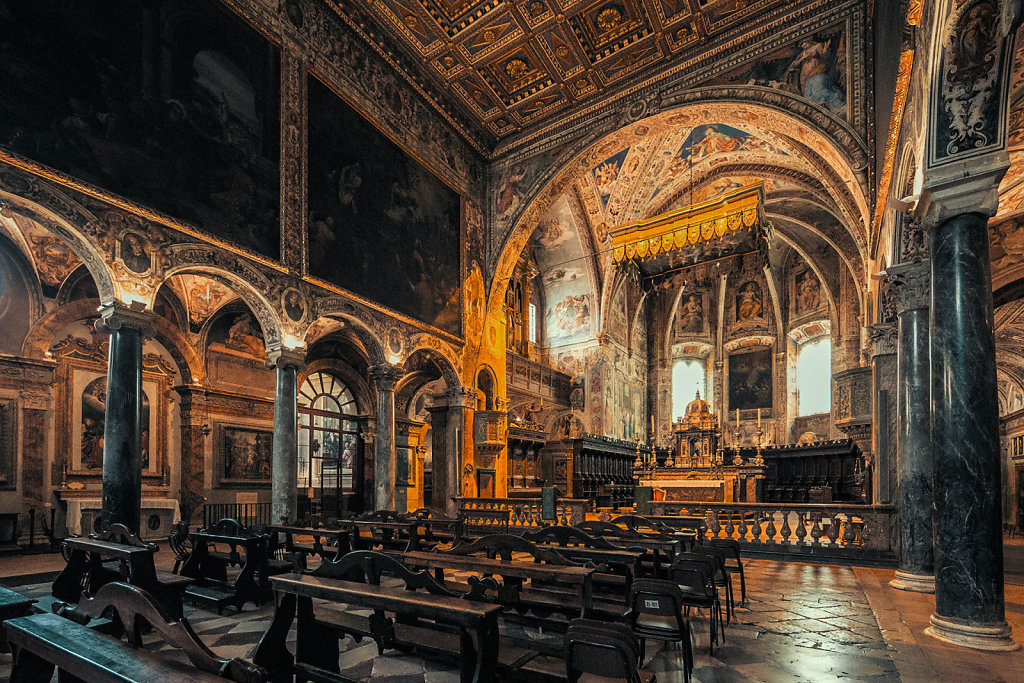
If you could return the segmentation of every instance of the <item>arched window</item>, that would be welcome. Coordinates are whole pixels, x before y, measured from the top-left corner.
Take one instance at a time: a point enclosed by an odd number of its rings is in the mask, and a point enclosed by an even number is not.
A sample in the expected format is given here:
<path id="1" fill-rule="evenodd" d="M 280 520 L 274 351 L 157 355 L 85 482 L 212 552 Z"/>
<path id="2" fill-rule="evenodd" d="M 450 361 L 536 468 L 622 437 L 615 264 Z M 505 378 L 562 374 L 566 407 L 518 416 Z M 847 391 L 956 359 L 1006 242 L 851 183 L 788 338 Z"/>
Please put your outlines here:
<path id="1" fill-rule="evenodd" d="M 314 372 L 307 377 L 299 389 L 297 399 L 299 418 L 298 449 L 298 479 L 300 487 L 306 487 L 312 501 L 318 501 L 318 512 L 337 512 L 339 508 L 341 493 L 354 491 L 353 473 L 359 458 L 359 434 L 358 425 L 354 418 L 358 412 L 358 407 L 350 389 L 333 375 L 325 372 Z"/>
<path id="2" fill-rule="evenodd" d="M 672 375 L 672 414 L 674 419 L 684 416 L 687 405 L 695 398 L 695 393 L 699 391 L 703 399 L 709 401 L 707 387 L 706 360 L 698 358 L 685 358 L 674 361 Z"/>
<path id="3" fill-rule="evenodd" d="M 831 407 L 831 385 L 832 381 L 831 362 L 831 338 L 826 334 L 809 340 L 796 347 L 796 403 L 798 417 L 830 412 Z"/>

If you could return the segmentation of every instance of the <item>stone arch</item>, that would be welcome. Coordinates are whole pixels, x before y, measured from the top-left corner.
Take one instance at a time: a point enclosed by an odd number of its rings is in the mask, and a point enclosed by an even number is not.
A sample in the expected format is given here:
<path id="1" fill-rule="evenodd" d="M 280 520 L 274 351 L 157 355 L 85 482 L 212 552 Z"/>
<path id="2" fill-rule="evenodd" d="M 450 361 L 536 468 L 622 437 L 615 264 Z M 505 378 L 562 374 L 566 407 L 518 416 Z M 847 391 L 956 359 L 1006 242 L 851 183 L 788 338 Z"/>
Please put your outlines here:
<path id="1" fill-rule="evenodd" d="M 422 351 L 430 355 L 437 364 L 448 390 L 459 388 L 463 384 L 459 375 L 458 369 L 460 365 L 456 356 L 448 345 L 432 336 L 425 334 L 414 337 L 413 345 L 408 354 L 409 359 L 416 353 Z"/>
<path id="2" fill-rule="evenodd" d="M 350 327 L 352 332 L 363 345 L 372 364 L 388 363 L 388 356 L 385 352 L 385 344 L 373 330 L 370 324 L 360 316 L 360 309 L 350 301 L 341 297 L 329 297 L 315 301 L 312 308 L 316 315 L 311 325 L 321 318 L 340 320 Z"/>
<path id="3" fill-rule="evenodd" d="M 373 387 L 367 378 L 361 375 L 344 359 L 328 358 L 320 358 L 308 363 L 299 374 L 296 381 L 296 387 L 301 387 L 306 378 L 317 372 L 326 372 L 334 375 L 344 383 L 353 393 L 360 414 L 375 415 L 377 405 Z"/>
<path id="4" fill-rule="evenodd" d="M 33 176 L 21 174 L 7 165 L 0 169 L 0 202 L 7 204 L 11 210 L 24 215 L 59 238 L 85 264 L 97 286 L 101 301 L 106 304 L 120 297 L 121 291 L 107 266 L 107 257 L 101 244 L 97 244 L 95 235 L 98 218 L 86 209 Z"/>
<path id="5" fill-rule="evenodd" d="M 281 325 L 274 307 L 267 298 L 272 288 L 269 279 L 254 267 L 230 253 L 207 245 L 184 244 L 168 247 L 168 262 L 180 264 L 168 268 L 158 286 L 154 288 L 154 293 L 174 275 L 186 273 L 193 273 L 217 280 L 226 286 L 248 306 L 260 325 L 268 348 L 281 345 L 282 339 Z"/>
<path id="6" fill-rule="evenodd" d="M 500 232 L 499 246 L 493 253 L 488 304 L 488 312 L 499 312 L 510 275 L 537 222 L 547 209 L 579 176 L 589 163 L 586 157 L 628 128 L 665 116 L 662 124 L 669 122 L 667 117 L 700 113 L 707 107 L 719 108 L 722 115 L 759 123 L 740 124 L 752 130 L 783 122 L 794 129 L 793 149 L 808 156 L 802 159 L 805 166 L 813 165 L 819 175 L 830 180 L 826 185 L 838 205 L 849 204 L 855 208 L 855 224 L 845 226 L 859 244 L 865 243 L 868 209 L 864 171 L 867 165 L 867 153 L 862 143 L 849 125 L 788 94 L 774 91 L 757 92 L 755 105 L 754 91 L 767 91 L 762 88 L 704 88 L 690 92 L 676 107 L 660 112 L 649 118 L 626 122 L 616 121 L 615 131 L 600 127 L 590 136 L 573 144 L 572 151 L 558 156 L 566 161 L 541 174 L 522 196 L 520 203 L 504 223 L 494 226 Z"/>

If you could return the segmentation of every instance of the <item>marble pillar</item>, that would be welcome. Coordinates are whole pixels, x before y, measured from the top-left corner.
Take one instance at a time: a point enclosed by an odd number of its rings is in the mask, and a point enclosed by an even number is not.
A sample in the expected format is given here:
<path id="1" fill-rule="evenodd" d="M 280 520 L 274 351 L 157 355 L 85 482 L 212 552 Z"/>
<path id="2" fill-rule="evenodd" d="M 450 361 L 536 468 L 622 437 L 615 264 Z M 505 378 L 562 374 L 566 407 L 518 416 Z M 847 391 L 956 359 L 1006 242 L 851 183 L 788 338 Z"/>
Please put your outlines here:
<path id="1" fill-rule="evenodd" d="M 452 495 L 452 482 L 448 468 L 448 464 L 454 455 L 454 448 L 450 444 L 448 429 L 448 407 L 441 396 L 435 397 L 433 405 L 426 409 L 430 415 L 431 429 L 432 475 L 432 490 L 431 509 L 447 516 L 449 509 L 449 500 Z"/>
<path id="2" fill-rule="evenodd" d="M 897 388 L 896 384 L 897 366 L 897 327 L 894 321 L 875 323 L 869 327 L 869 336 L 872 343 L 871 357 L 872 373 L 872 441 L 869 448 L 872 455 L 873 489 L 872 501 L 876 504 L 891 504 L 894 500 L 897 475 L 896 470 L 896 442 Z"/>
<path id="3" fill-rule="evenodd" d="M 205 443 L 211 429 L 208 422 L 207 393 L 205 388 L 199 385 L 182 385 L 174 388 L 179 395 L 179 411 L 181 440 L 180 449 L 180 473 L 179 502 L 182 519 L 190 523 L 201 518 L 205 486 L 204 478 L 205 466 Z"/>
<path id="4" fill-rule="evenodd" d="M 101 318 L 96 323 L 96 330 L 110 334 L 104 422 L 104 430 L 101 523 L 105 529 L 114 523 L 122 523 L 135 533 L 140 533 L 140 516 L 142 488 L 142 395 L 143 337 L 153 335 L 152 320 L 153 314 L 128 308 L 119 303 L 112 303 L 100 307 Z"/>
<path id="5" fill-rule="evenodd" d="M 395 439 L 396 435 L 395 416 L 395 387 L 402 374 L 401 368 L 386 362 L 370 367 L 369 374 L 378 389 L 377 426 L 375 444 L 374 471 L 374 495 L 373 500 L 374 510 L 395 510 L 395 495 L 397 460 Z"/>
<path id="6" fill-rule="evenodd" d="M 304 351 L 281 348 L 268 349 L 267 366 L 276 370 L 271 478 L 271 521 L 276 524 L 286 519 L 291 522 L 297 521 L 298 453 L 297 375 L 304 363 Z"/>
<path id="7" fill-rule="evenodd" d="M 898 316 L 897 389 L 897 496 L 901 542 L 898 568 L 890 584 L 893 588 L 915 592 L 934 593 L 932 463 L 930 423 L 930 379 L 928 309 L 930 290 L 930 265 L 927 260 L 893 266 L 888 269 L 886 278 L 895 292 Z"/>
<path id="8" fill-rule="evenodd" d="M 1000 496 L 1000 462 L 992 290 L 987 219 L 982 213 L 962 213 L 935 222 L 930 232 L 931 278 L 931 361 L 932 449 L 934 458 L 935 540 L 935 611 L 926 632 L 941 640 L 980 649 L 1005 650 L 1017 648 L 1004 617 L 1003 559 Z"/>
<path id="9" fill-rule="evenodd" d="M 473 460 L 473 439 L 472 432 L 473 416 L 478 394 L 477 389 L 461 387 L 447 391 L 448 407 L 448 436 L 451 456 L 446 464 L 446 475 L 451 483 L 450 488 L 451 494 L 446 502 L 447 509 L 450 516 L 456 516 L 458 511 L 457 498 L 476 495 L 474 481 L 476 475 Z"/>

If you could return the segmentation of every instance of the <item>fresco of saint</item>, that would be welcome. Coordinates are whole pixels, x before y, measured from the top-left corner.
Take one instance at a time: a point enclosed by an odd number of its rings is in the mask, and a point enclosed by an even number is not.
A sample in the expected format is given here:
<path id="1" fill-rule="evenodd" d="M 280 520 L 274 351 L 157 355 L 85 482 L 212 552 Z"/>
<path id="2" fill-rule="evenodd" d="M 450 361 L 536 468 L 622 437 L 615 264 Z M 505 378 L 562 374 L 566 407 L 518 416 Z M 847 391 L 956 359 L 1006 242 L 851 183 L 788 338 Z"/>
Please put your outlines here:
<path id="1" fill-rule="evenodd" d="M 756 282 L 750 281 L 740 288 L 736 298 L 736 321 L 740 323 L 763 317 L 763 296 L 760 288 Z"/>

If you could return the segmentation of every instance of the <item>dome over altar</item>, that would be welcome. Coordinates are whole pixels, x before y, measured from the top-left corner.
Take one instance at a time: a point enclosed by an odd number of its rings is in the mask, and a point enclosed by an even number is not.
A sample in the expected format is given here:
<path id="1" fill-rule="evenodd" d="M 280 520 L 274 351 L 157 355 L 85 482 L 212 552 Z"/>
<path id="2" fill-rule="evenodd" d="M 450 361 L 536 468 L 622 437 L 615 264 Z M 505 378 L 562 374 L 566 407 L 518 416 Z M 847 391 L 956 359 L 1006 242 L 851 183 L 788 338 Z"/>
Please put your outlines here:
<path id="1" fill-rule="evenodd" d="M 710 407 L 707 401 L 701 399 L 699 390 L 697 391 L 695 399 L 687 405 L 684 422 L 697 422 L 705 420 L 711 416 L 711 412 Z"/>

